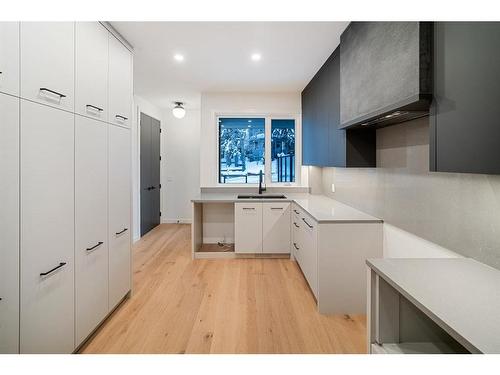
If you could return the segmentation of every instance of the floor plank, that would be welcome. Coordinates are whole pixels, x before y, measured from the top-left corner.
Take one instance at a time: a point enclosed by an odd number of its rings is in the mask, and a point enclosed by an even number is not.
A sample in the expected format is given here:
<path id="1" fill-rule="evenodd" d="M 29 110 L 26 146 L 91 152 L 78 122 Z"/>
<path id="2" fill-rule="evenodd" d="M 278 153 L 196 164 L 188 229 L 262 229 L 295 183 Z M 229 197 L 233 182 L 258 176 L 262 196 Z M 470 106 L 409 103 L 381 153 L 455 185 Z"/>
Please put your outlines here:
<path id="1" fill-rule="evenodd" d="M 365 353 L 365 341 L 366 329 L 365 316 L 321 315 L 317 312 L 315 301 L 301 272 L 296 263 L 287 259 L 191 259 L 190 226 L 179 224 L 162 224 L 150 232 L 134 245 L 133 252 L 134 285 L 132 298 L 126 300 L 107 320 L 88 342 L 80 349 L 80 353 Z"/>

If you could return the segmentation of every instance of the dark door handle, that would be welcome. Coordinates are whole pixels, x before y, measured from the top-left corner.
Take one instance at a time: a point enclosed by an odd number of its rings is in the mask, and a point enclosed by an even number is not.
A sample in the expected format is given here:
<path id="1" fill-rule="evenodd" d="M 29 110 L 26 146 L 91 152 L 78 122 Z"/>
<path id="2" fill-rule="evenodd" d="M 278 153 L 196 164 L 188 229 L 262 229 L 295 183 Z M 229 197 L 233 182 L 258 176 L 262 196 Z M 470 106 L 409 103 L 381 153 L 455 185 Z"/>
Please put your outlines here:
<path id="1" fill-rule="evenodd" d="M 293 211 L 297 214 L 299 214 L 299 212 L 298 211 L 294 209 Z"/>
<path id="2" fill-rule="evenodd" d="M 271 210 L 283 210 L 283 208 L 281 207 L 271 207 Z"/>
<path id="3" fill-rule="evenodd" d="M 255 210 L 255 208 L 251 207 L 243 207 L 243 210 Z"/>
<path id="4" fill-rule="evenodd" d="M 60 97 L 60 98 L 64 98 L 67 96 L 65 95 L 50 89 L 46 88 L 40 88 L 40 91 L 44 92 L 48 92 L 56 95 Z"/>
<path id="5" fill-rule="evenodd" d="M 292 223 L 298 228 L 300 228 L 300 226 L 295 222 Z"/>
<path id="6" fill-rule="evenodd" d="M 307 226 L 312 229 L 314 227 L 308 223 L 303 217 L 302 219 Z"/>
<path id="7" fill-rule="evenodd" d="M 153 186 L 150 187 L 151 190 L 155 190 L 157 188 Z"/>
<path id="8" fill-rule="evenodd" d="M 121 119 L 124 121 L 126 121 L 128 118 L 124 116 L 118 114 L 114 116 L 116 117 L 114 118 Z"/>
<path id="9" fill-rule="evenodd" d="M 103 242 L 99 241 L 97 244 L 89 248 L 86 248 L 86 251 L 90 251 L 93 250 L 103 244 Z"/>
<path id="10" fill-rule="evenodd" d="M 129 229 L 127 228 L 122 229 L 124 230 L 115 233 L 115 235 L 119 235 L 123 233 Z"/>
<path id="11" fill-rule="evenodd" d="M 295 242 L 293 244 L 296 250 L 299 250 L 299 248 Z"/>
<path id="12" fill-rule="evenodd" d="M 46 276 L 52 273 L 58 269 L 66 265 L 68 263 L 64 262 L 60 262 L 59 265 L 50 270 L 46 272 L 40 273 L 40 275 L 41 277 Z"/>
<path id="13" fill-rule="evenodd" d="M 88 105 L 87 103 L 86 108 L 91 108 L 97 110 L 98 112 L 102 112 L 103 110 L 102 108 L 89 104 Z"/>

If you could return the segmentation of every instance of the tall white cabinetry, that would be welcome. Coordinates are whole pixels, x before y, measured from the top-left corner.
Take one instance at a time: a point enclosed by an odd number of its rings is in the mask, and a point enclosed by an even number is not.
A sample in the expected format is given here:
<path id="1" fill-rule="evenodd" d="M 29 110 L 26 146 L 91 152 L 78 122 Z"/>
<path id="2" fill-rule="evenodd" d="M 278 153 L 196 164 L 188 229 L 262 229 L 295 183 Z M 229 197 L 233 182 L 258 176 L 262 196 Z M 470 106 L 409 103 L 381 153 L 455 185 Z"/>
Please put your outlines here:
<path id="1" fill-rule="evenodd" d="M 2 177 L 0 188 L 0 353 L 71 353 L 90 335 L 131 289 L 130 254 L 130 152 L 131 148 L 129 123 L 132 99 L 132 53 L 102 25 L 96 22 L 36 22 L 18 23 L 0 22 L 0 173 Z M 120 121 L 111 121 L 110 102 L 116 112 L 127 119 Z M 110 90 L 110 76 L 122 86 Z M 110 43 L 119 58 L 110 58 Z"/>
<path id="2" fill-rule="evenodd" d="M 19 94 L 19 26 L 19 22 L 0 22 L 0 92 L 18 96 Z"/>
<path id="3" fill-rule="evenodd" d="M 17 353 L 19 344 L 18 332 L 19 322 L 19 202 L 19 98 L 0 93 L 0 208 L 0 343 L 0 353 Z"/>

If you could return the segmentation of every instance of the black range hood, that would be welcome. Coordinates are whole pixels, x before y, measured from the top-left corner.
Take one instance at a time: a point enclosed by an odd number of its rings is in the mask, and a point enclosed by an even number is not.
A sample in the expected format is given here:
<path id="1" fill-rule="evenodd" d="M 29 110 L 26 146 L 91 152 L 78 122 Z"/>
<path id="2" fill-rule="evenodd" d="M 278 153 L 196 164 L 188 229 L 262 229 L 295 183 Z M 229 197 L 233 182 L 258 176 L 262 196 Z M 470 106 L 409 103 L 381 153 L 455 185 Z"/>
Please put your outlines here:
<path id="1" fill-rule="evenodd" d="M 340 88 L 340 129 L 370 127 L 383 127 L 400 123 L 428 115 L 432 97 L 432 22 L 351 22 L 341 37 L 340 56 L 341 83 Z"/>

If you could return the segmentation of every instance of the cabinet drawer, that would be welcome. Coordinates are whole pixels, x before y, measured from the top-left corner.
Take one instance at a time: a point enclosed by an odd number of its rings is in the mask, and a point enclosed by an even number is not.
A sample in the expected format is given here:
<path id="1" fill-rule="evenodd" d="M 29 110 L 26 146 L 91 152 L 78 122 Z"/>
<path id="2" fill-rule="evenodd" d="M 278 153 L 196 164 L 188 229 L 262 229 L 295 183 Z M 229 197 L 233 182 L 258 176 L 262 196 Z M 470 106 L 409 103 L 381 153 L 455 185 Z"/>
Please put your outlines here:
<path id="1" fill-rule="evenodd" d="M 262 244 L 262 203 L 252 203 L 235 203 L 235 253 L 262 253 L 263 249 Z"/>
<path id="2" fill-rule="evenodd" d="M 107 30 L 97 22 L 77 22 L 75 28 L 75 112 L 82 115 L 106 121 L 108 120 L 108 46 L 109 42 Z"/>
<path id="3" fill-rule="evenodd" d="M 21 353 L 71 353 L 74 349 L 74 115 L 29 101 L 21 100 L 21 269 L 21 279 L 20 345 Z"/>
<path id="4" fill-rule="evenodd" d="M 22 22 L 20 31 L 21 49 L 21 96 L 26 99 L 34 101 L 73 112 L 74 106 L 74 22 Z"/>
<path id="5" fill-rule="evenodd" d="M 0 92 L 6 93 L 17 96 L 19 95 L 19 22 L 0 22 Z"/>
<path id="6" fill-rule="evenodd" d="M 107 210 L 107 123 L 76 115 L 75 123 L 75 284 L 76 347 L 84 340 L 108 313 L 108 263 Z"/>

